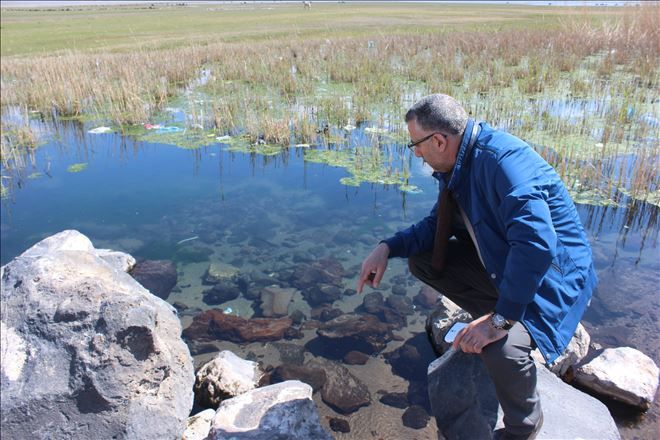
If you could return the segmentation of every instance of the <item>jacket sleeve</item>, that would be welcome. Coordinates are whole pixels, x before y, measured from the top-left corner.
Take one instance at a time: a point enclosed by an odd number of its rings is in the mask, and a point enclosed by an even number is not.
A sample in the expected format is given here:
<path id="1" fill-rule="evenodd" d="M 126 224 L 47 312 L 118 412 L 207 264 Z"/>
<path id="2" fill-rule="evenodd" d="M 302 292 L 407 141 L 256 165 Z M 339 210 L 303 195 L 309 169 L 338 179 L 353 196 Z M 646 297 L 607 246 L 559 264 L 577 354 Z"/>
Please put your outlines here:
<path id="1" fill-rule="evenodd" d="M 499 286 L 499 296 L 496 306 L 496 311 L 508 319 L 519 321 L 523 318 L 526 308 L 532 301 L 556 253 L 557 236 L 553 226 L 548 200 L 547 184 L 528 149 L 519 149 L 509 153 L 505 157 L 501 158 L 495 180 L 499 201 L 498 211 L 509 247 L 503 269 L 503 276 Z"/>
<path id="2" fill-rule="evenodd" d="M 434 240 L 437 221 L 437 217 L 436 213 L 437 207 L 437 202 L 428 216 L 417 223 L 403 230 L 398 232 L 393 236 L 382 241 L 388 245 L 390 251 L 388 257 L 408 257 L 419 254 L 432 249 Z"/>

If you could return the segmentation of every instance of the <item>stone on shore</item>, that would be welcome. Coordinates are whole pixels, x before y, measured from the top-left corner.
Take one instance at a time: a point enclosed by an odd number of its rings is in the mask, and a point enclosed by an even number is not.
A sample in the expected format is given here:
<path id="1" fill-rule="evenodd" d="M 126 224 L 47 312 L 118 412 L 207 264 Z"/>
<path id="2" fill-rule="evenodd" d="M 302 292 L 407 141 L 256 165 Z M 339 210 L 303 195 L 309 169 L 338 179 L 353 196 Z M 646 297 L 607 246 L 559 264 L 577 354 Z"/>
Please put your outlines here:
<path id="1" fill-rule="evenodd" d="M 312 399 L 312 388 L 308 385 L 298 381 L 288 381 L 256 389 L 234 398 L 223 401 L 215 415 L 209 435 L 208 440 L 224 440 L 229 438 L 239 440 L 256 439 L 299 439 L 332 440 L 332 436 L 321 427 L 317 409 Z"/>
<path id="2" fill-rule="evenodd" d="M 136 263 L 130 273 L 131 276 L 152 293 L 160 298 L 166 300 L 177 282 L 177 273 L 175 265 L 170 260 L 147 260 Z"/>
<path id="3" fill-rule="evenodd" d="M 470 438 L 490 439 L 494 430 L 503 427 L 501 409 L 498 404 L 493 385 L 482 362 L 478 356 L 457 351 L 450 350 L 430 364 L 428 370 L 428 390 L 433 414 L 436 418 L 438 429 L 447 438 Z M 563 382 L 544 366 L 537 364 L 537 384 L 544 414 L 544 422 L 537 439 L 594 438 L 605 440 L 620 438 L 615 422 L 603 403 Z"/>
<path id="4" fill-rule="evenodd" d="M 184 432 L 181 440 L 205 440 L 210 432 L 212 422 L 216 412 L 214 409 L 207 409 L 187 419 L 187 427 Z"/>
<path id="5" fill-rule="evenodd" d="M 186 346 L 180 338 L 181 326 L 174 309 L 163 300 L 153 295 L 126 273 L 121 265 L 111 264 L 99 257 L 88 238 L 76 231 L 68 230 L 45 239 L 2 267 L 0 330 L 2 351 L 1 368 L 2 438 L 142 438 L 181 439 L 193 401 L 192 388 L 194 377 L 192 360 Z"/>
<path id="6" fill-rule="evenodd" d="M 576 382 L 597 393 L 645 410 L 650 408 L 657 390 L 659 369 L 653 360 L 638 350 L 628 347 L 606 349 L 595 359 L 579 368 L 576 375 Z"/>
<path id="7" fill-rule="evenodd" d="M 582 361 L 589 352 L 590 337 L 584 326 L 580 323 L 577 328 L 574 335 L 562 355 L 557 358 L 549 368 L 554 373 L 560 377 L 564 377 L 570 371 L 570 376 L 572 376 L 572 369 Z M 538 350 L 534 350 L 533 355 L 536 361 L 545 364 L 545 361 Z"/>
<path id="8" fill-rule="evenodd" d="M 194 387 L 196 403 L 201 406 L 216 409 L 222 401 L 242 394 L 256 388 L 264 373 L 257 363 L 239 357 L 230 351 L 224 350 L 213 359 L 201 367 L 197 373 Z"/>

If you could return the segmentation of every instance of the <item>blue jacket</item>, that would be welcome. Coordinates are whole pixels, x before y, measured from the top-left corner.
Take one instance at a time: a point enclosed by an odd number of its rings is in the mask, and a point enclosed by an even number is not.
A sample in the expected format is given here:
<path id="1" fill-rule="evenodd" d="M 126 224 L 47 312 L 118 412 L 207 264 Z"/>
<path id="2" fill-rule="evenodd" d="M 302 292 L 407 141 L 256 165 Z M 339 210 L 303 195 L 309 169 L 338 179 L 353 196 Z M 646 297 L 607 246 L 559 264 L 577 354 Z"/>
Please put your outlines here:
<path id="1" fill-rule="evenodd" d="M 485 268 L 499 294 L 495 310 L 508 319 L 523 322 L 548 363 L 554 361 L 566 348 L 590 300 L 597 282 L 590 245 L 576 209 L 562 181 L 553 168 L 526 143 L 514 136 L 494 129 L 485 123 L 478 123 L 474 148 L 467 147 L 475 122 L 469 119 L 451 176 L 433 173 L 440 183 L 440 191 L 447 185 L 471 222 Z M 436 224 L 436 207 L 431 214 L 416 224 L 386 240 L 390 250 L 390 257 L 406 257 L 432 250 Z"/>

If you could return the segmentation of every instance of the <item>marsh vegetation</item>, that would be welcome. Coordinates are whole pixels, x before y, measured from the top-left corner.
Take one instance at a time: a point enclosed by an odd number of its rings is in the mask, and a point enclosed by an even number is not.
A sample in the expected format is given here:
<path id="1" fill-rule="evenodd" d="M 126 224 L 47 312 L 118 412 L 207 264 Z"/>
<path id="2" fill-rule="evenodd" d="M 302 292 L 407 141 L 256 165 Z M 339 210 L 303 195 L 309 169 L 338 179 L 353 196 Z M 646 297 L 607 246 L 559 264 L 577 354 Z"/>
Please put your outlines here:
<path id="1" fill-rule="evenodd" d="M 593 8 L 569 14 L 531 14 L 526 26 L 501 19 L 500 26 L 484 26 L 477 22 L 460 26 L 458 19 L 423 33 L 421 27 L 362 35 L 326 31 L 318 38 L 299 39 L 292 35 L 224 42 L 207 42 L 172 48 L 137 47 L 133 50 L 60 51 L 55 55 L 3 57 L 2 67 L 2 106 L 47 118 L 74 118 L 111 124 L 115 130 L 151 142 L 159 135 L 144 128 L 143 123 L 174 123 L 183 130 L 160 140 L 193 149 L 214 142 L 226 142 L 237 151 L 271 154 L 295 145 L 311 145 L 304 153 L 308 159 L 346 167 L 352 175 L 343 182 L 357 186 L 361 182 L 397 184 L 404 190 L 416 190 L 407 186 L 408 162 L 403 158 L 406 135 L 401 119 L 404 109 L 419 97 L 439 90 L 457 97 L 475 118 L 486 120 L 527 140 L 557 168 L 578 202 L 618 205 L 629 199 L 660 204 L 658 163 L 660 122 L 657 105 L 660 34 L 656 25 L 660 7 L 650 5 L 602 13 Z M 6 170 L 30 161 L 22 159 L 37 143 L 26 116 L 20 125 L 3 120 L 2 155 Z M 357 142 L 350 135 L 353 127 L 374 128 Z M 454 6 L 448 10 L 456 14 L 469 11 Z M 2 187 L 11 186 L 11 176 L 6 175 Z M 353 12 L 355 18 L 375 10 Z M 393 12 L 381 7 L 377 10 L 383 15 Z M 336 5 L 327 6 L 326 14 L 336 10 Z"/>

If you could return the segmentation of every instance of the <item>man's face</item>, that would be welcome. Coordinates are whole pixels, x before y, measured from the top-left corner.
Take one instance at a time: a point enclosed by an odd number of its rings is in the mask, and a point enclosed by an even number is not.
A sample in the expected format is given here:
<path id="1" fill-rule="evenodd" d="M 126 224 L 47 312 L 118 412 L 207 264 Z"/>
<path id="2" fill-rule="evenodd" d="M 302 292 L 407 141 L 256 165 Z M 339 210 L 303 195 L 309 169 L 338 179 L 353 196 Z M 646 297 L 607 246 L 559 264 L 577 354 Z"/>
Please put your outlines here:
<path id="1" fill-rule="evenodd" d="M 448 157 L 448 137 L 443 133 L 424 130 L 417 124 L 416 119 L 408 122 L 408 129 L 412 143 L 417 143 L 413 148 L 416 156 L 422 158 L 433 170 L 445 173 L 451 171 L 455 162 L 455 158 Z M 418 143 L 417 142 L 425 138 L 427 139 Z"/>

